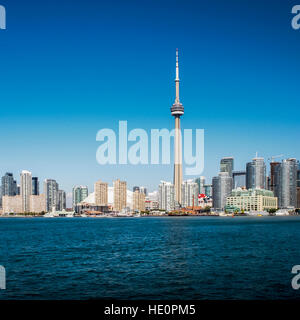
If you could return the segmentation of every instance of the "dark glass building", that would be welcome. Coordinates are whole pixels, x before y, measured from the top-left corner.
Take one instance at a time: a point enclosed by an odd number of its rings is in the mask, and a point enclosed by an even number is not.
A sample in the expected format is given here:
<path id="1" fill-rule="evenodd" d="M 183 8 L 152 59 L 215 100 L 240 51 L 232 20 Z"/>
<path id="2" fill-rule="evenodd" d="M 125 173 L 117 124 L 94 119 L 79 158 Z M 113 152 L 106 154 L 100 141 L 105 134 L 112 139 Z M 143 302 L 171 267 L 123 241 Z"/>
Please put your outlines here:
<path id="1" fill-rule="evenodd" d="M 38 177 L 32 177 L 32 195 L 39 195 L 39 184 Z"/>

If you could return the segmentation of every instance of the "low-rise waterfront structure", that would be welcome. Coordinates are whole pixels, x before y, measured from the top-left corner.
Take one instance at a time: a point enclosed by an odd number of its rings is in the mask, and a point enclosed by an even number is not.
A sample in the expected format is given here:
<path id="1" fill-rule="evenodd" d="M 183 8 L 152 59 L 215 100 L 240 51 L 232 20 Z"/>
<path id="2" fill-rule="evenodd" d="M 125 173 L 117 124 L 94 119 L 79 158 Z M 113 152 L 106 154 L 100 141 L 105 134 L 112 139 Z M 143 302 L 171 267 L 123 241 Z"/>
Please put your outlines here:
<path id="1" fill-rule="evenodd" d="M 226 207 L 235 207 L 241 210 L 248 211 L 262 211 L 270 209 L 278 209 L 278 201 L 273 192 L 269 190 L 262 189 L 256 188 L 258 189 L 246 189 L 238 188 L 231 191 L 231 195 L 227 199 L 226 203 Z"/>

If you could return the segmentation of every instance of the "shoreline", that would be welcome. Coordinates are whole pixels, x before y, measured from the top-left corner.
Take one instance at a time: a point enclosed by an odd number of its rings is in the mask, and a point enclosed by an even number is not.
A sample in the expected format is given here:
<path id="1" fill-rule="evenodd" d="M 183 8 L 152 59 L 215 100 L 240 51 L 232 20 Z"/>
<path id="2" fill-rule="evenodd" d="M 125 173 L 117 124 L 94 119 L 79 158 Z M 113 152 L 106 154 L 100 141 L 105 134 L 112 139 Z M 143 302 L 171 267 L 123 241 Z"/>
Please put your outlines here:
<path id="1" fill-rule="evenodd" d="M 198 215 L 158 215 L 136 216 L 90 216 L 64 217 L 55 217 L 33 216 L 24 216 L 20 215 L 10 216 L 0 215 L 0 219 L 3 218 L 8 218 L 15 219 L 26 218 L 33 219 L 31 218 L 44 219 L 71 219 L 69 218 L 76 219 L 95 219 L 116 218 L 154 218 L 152 217 L 161 218 L 184 218 L 199 217 L 206 218 L 204 217 L 217 218 L 234 218 L 241 217 L 248 218 L 246 217 L 253 218 L 263 218 L 270 217 L 270 218 L 274 217 L 278 218 L 283 217 L 300 217 L 300 215 L 263 215 L 265 216 L 257 215 L 234 215 L 236 216 L 229 215 Z"/>

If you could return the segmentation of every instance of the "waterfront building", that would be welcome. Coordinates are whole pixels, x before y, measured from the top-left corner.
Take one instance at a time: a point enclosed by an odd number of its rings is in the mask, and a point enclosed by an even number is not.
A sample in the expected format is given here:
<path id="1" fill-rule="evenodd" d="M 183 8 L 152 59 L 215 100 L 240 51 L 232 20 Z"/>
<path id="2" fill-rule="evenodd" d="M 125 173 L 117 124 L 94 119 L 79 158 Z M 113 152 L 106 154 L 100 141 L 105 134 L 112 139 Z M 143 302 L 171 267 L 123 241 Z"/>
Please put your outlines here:
<path id="1" fill-rule="evenodd" d="M 2 196 L 8 195 L 6 196 L 12 196 L 16 195 L 15 188 L 15 182 L 13 176 L 13 174 L 7 172 L 2 178 L 1 182 L 2 182 L 1 186 L 2 192 Z"/>
<path id="2" fill-rule="evenodd" d="M 231 178 L 232 176 L 232 175 L 234 167 L 234 158 L 232 157 L 225 157 L 221 159 L 220 164 L 220 172 L 227 172 Z"/>
<path id="3" fill-rule="evenodd" d="M 124 181 L 120 181 L 119 179 L 113 182 L 114 192 L 114 204 L 113 202 L 114 210 L 116 211 L 120 211 L 125 208 L 127 207 L 127 183 Z"/>
<path id="4" fill-rule="evenodd" d="M 157 200 L 152 200 L 146 199 L 145 202 L 145 210 L 150 211 L 154 210 L 158 210 L 159 208 L 159 201 Z"/>
<path id="5" fill-rule="evenodd" d="M 290 159 L 283 160 L 280 164 L 275 167 L 275 172 L 274 181 L 275 185 L 274 192 L 276 197 L 278 197 L 278 202 L 279 208 L 297 208 L 297 171 L 299 167 L 299 164 L 296 159 L 292 158 L 288 158 Z"/>
<path id="6" fill-rule="evenodd" d="M 198 200 L 198 207 L 200 207 L 204 209 L 206 207 L 212 208 L 211 207 L 213 206 L 213 202 L 212 198 L 206 197 L 199 197 Z"/>
<path id="7" fill-rule="evenodd" d="M 5 214 L 9 214 L 11 213 L 18 214 L 23 212 L 23 205 L 22 196 L 20 195 L 16 196 L 12 196 L 4 195 L 2 198 L 2 213 Z"/>
<path id="8" fill-rule="evenodd" d="M 226 204 L 226 200 L 227 198 L 230 194 L 232 189 L 233 179 L 231 176 L 229 176 L 228 172 L 220 172 L 218 176 L 213 178 L 212 180 L 213 198 L 213 208 L 219 210 L 223 210 Z"/>
<path id="9" fill-rule="evenodd" d="M 133 192 L 133 210 L 136 211 L 145 211 L 145 196 L 144 192 L 141 192 L 137 190 Z"/>
<path id="10" fill-rule="evenodd" d="M 149 210 L 147 211 L 154 210 L 158 210 L 159 208 L 159 198 L 158 191 L 153 191 L 155 192 L 149 192 L 145 199 L 145 210 Z"/>
<path id="11" fill-rule="evenodd" d="M 108 204 L 108 183 L 103 182 L 100 180 L 99 180 L 94 184 L 95 200 L 95 204 L 98 206 L 107 206 Z"/>
<path id="12" fill-rule="evenodd" d="M 86 186 L 74 186 L 72 190 L 72 203 L 73 209 L 75 208 L 77 204 L 81 202 L 86 198 L 88 197 L 88 187 Z"/>
<path id="13" fill-rule="evenodd" d="M 205 178 L 204 176 L 200 176 L 200 177 L 195 179 L 196 184 L 197 182 L 198 188 L 198 193 L 203 194 L 205 194 Z"/>
<path id="14" fill-rule="evenodd" d="M 238 208 L 239 210 L 252 211 L 264 211 L 270 209 L 278 209 L 278 203 L 277 199 L 272 191 L 258 188 L 256 189 L 250 189 L 248 190 L 240 188 L 236 189 L 232 190 L 231 195 L 227 198 L 226 202 L 226 206 Z"/>
<path id="15" fill-rule="evenodd" d="M 17 181 L 15 179 L 13 182 L 13 195 L 20 195 L 20 187 L 17 185 Z"/>
<path id="16" fill-rule="evenodd" d="M 21 211 L 26 212 L 30 212 L 30 197 L 32 194 L 32 176 L 31 172 L 27 171 L 28 170 L 23 170 L 21 173 L 20 178 L 20 182 L 22 202 L 23 207 L 22 208 L 23 210 Z"/>
<path id="17" fill-rule="evenodd" d="M 204 185 L 204 194 L 208 197 L 212 197 L 212 184 L 208 184 Z"/>
<path id="18" fill-rule="evenodd" d="M 32 177 L 32 195 L 39 195 L 39 184 L 38 177 Z"/>
<path id="19" fill-rule="evenodd" d="M 170 182 L 161 181 L 161 182 L 159 186 L 159 209 L 169 211 L 174 210 L 175 206 L 175 191 L 174 184 L 173 184 Z"/>
<path id="20" fill-rule="evenodd" d="M 138 187 L 140 188 L 140 192 L 144 193 L 146 197 L 148 193 L 147 190 L 147 188 L 143 186 L 140 186 L 142 187 Z"/>
<path id="21" fill-rule="evenodd" d="M 233 188 L 237 188 L 239 187 L 241 188 L 246 187 L 246 171 L 233 171 L 232 176 L 233 174 Z"/>
<path id="22" fill-rule="evenodd" d="M 65 191 L 61 190 L 58 190 L 57 197 L 57 201 L 58 201 L 57 205 L 57 209 L 55 210 L 62 211 L 66 209 L 66 195 Z"/>
<path id="23" fill-rule="evenodd" d="M 208 184 L 204 185 L 204 194 L 208 197 L 212 197 L 212 184 Z"/>
<path id="24" fill-rule="evenodd" d="M 191 207 L 197 206 L 199 190 L 198 184 L 191 179 L 191 180 L 184 181 L 182 184 L 181 197 L 182 197 L 181 202 L 182 207 Z"/>
<path id="25" fill-rule="evenodd" d="M 175 200 L 176 206 L 180 206 L 181 198 L 182 173 L 182 144 L 181 137 L 180 118 L 184 113 L 184 108 L 180 101 L 179 96 L 179 71 L 178 52 L 178 48 L 176 51 L 176 76 L 175 80 L 176 90 L 176 96 L 175 101 L 171 108 L 171 114 L 175 119 L 175 128 L 174 151 L 174 157 L 175 155 L 174 164 L 174 182 Z"/>
<path id="26" fill-rule="evenodd" d="M 46 179 L 44 182 L 44 190 L 46 201 L 46 210 L 47 212 L 51 212 L 53 209 L 57 210 L 58 208 L 58 196 L 57 198 L 59 188 L 58 183 L 53 179 Z"/>
<path id="27" fill-rule="evenodd" d="M 252 159 L 252 162 L 247 163 L 246 168 L 246 188 L 249 189 L 254 189 L 258 188 L 265 189 L 266 181 L 266 166 L 263 158 L 255 157 L 257 158 Z"/>
<path id="28" fill-rule="evenodd" d="M 41 195 L 31 195 L 30 198 L 30 212 L 35 213 L 39 213 L 46 212 L 46 199 L 44 194 L 39 194 Z"/>
<path id="29" fill-rule="evenodd" d="M 280 162 L 278 162 L 272 161 L 270 164 L 270 182 L 269 189 L 274 192 L 275 192 L 275 190 L 277 186 L 275 184 L 275 177 L 276 167 L 280 165 Z"/>

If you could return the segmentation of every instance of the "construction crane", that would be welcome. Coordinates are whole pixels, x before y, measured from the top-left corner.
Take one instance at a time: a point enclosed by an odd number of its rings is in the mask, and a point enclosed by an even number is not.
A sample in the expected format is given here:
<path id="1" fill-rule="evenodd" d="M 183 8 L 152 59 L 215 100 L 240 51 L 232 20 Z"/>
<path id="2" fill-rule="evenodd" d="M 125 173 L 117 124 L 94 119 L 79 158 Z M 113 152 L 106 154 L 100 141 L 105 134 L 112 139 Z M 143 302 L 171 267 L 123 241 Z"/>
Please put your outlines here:
<path id="1" fill-rule="evenodd" d="M 267 159 L 270 161 L 271 159 L 271 162 L 274 162 L 275 159 L 280 158 L 284 156 L 283 154 L 275 156 L 271 156 L 271 158 Z"/>

